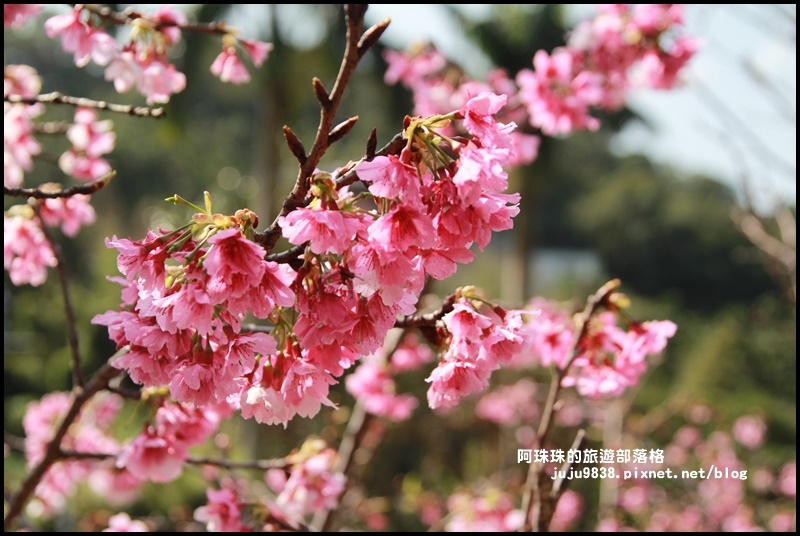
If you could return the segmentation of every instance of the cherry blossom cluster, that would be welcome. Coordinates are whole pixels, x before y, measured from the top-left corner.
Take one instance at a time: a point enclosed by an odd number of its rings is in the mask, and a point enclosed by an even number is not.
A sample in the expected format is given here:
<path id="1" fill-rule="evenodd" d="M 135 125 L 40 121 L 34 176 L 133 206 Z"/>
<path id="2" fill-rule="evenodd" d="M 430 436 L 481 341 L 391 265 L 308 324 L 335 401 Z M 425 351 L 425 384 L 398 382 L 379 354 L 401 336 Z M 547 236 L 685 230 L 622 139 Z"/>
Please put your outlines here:
<path id="1" fill-rule="evenodd" d="M 580 395 L 593 399 L 619 396 L 627 389 L 638 384 L 648 367 L 647 356 L 660 354 L 665 348 L 668 340 L 677 332 L 677 326 L 669 320 L 638 322 L 631 322 L 627 330 L 617 325 L 618 311 L 606 311 L 592 317 L 582 337 L 578 331 L 570 314 L 555 303 L 536 298 L 528 307 L 538 312 L 525 326 L 525 336 L 530 350 L 514 361 L 514 366 L 550 367 L 569 372 L 562 380 L 562 386 L 574 386 Z"/>
<path id="2" fill-rule="evenodd" d="M 26 285 L 39 286 L 47 280 L 47 267 L 55 267 L 58 263 L 52 246 L 41 226 L 59 227 L 66 236 L 75 237 L 81 226 L 94 223 L 96 216 L 93 207 L 89 204 L 90 196 L 84 195 L 76 195 L 68 198 L 45 199 L 37 201 L 31 200 L 30 204 L 13 206 L 4 213 L 4 269 L 8 272 L 11 282 L 15 285 Z"/>
<path id="3" fill-rule="evenodd" d="M 512 79 L 504 70 L 494 69 L 483 83 L 470 80 L 441 54 L 430 46 L 413 48 L 406 53 L 387 50 L 383 56 L 389 65 L 384 80 L 390 84 L 401 83 L 413 92 L 416 113 L 433 114 L 462 106 L 464 102 L 479 92 L 488 91 L 506 95 L 509 103 L 501 120 L 528 124 L 547 136 L 564 135 L 576 130 L 596 130 L 600 123 L 591 113 L 594 108 L 613 110 L 623 106 L 628 92 L 637 87 L 670 89 L 678 83 L 679 75 L 697 49 L 697 41 L 682 32 L 683 4 L 603 4 L 594 18 L 578 25 L 568 37 L 567 44 L 550 52 L 539 50 L 533 58 L 533 69 L 523 69 Z M 535 135 L 517 132 L 514 138 L 518 156 L 517 164 L 529 163 L 536 158 L 539 140 Z"/>
<path id="4" fill-rule="evenodd" d="M 78 107 L 75 112 L 74 122 L 66 128 L 66 137 L 71 146 L 58 159 L 60 169 L 67 175 L 79 180 L 88 181 L 97 179 L 111 172 L 111 165 L 102 157 L 114 149 L 116 137 L 112 131 L 113 123 L 109 120 L 99 120 L 96 110 L 85 107 Z M 23 185 L 25 173 L 33 170 L 33 158 L 41 153 L 41 145 L 36 137 L 36 124 L 33 120 L 44 113 L 46 107 L 41 103 L 31 104 L 11 103 L 5 102 L 4 107 L 4 186 L 13 188 Z M 7 65 L 4 70 L 4 97 L 13 96 L 23 98 L 37 98 L 41 89 L 41 80 L 35 69 L 25 65 Z"/>
<path id="5" fill-rule="evenodd" d="M 708 407 L 696 406 L 687 410 L 687 421 L 674 434 L 664 450 L 666 460 L 676 468 L 722 468 L 722 474 L 706 478 L 673 480 L 668 487 L 662 481 L 639 478 L 624 479 L 616 492 L 616 508 L 603 517 L 597 527 L 597 531 L 613 531 L 638 530 L 673 532 L 680 531 L 703 532 L 794 532 L 796 527 L 796 462 L 792 461 L 778 467 L 770 467 L 760 455 L 767 431 L 766 424 L 759 415 L 744 415 L 736 420 L 730 433 L 715 426 L 711 432 L 708 423 L 712 414 Z M 755 497 L 770 503 L 768 508 L 755 509 L 748 505 Z M 745 479 L 732 477 L 734 470 L 738 475 L 745 474 Z M 664 469 L 660 465 L 645 468 Z M 619 469 L 633 469 L 633 464 Z M 640 470 L 646 467 L 638 464 Z M 681 484 L 676 490 L 675 483 Z"/>
<path id="6" fill-rule="evenodd" d="M 170 52 L 181 39 L 184 29 L 199 29 L 188 25 L 185 14 L 173 6 L 163 5 L 153 14 L 148 15 L 131 10 L 119 13 L 87 4 L 77 4 L 69 12 L 52 16 L 45 21 L 45 31 L 50 38 L 60 38 L 63 51 L 72 54 L 76 66 L 83 67 L 90 62 L 105 68 L 105 79 L 113 82 L 116 91 L 123 93 L 135 87 L 147 100 L 148 104 L 168 102 L 171 96 L 185 90 L 186 78 L 170 61 Z M 211 72 L 225 82 L 242 83 L 249 81 L 250 76 L 239 55 L 241 49 L 257 67 L 261 67 L 273 45 L 264 42 L 239 38 L 235 29 L 219 24 L 201 30 L 222 35 L 222 51 L 211 66 Z M 5 4 L 4 9 L 4 26 L 17 28 L 39 13 L 42 5 Z M 131 28 L 127 42 L 120 43 L 106 31 L 107 25 L 127 25 Z"/>
<path id="7" fill-rule="evenodd" d="M 267 424 L 286 423 L 296 415 L 309 418 L 330 402 L 327 390 L 361 356 L 378 351 L 399 314 L 412 314 L 426 276 L 442 279 L 454 273 L 457 263 L 471 261 L 471 245 L 487 246 L 492 232 L 510 228 L 519 196 L 504 194 L 508 179 L 503 167 L 511 152 L 506 131 L 513 127 L 496 123 L 491 116 L 503 105 L 502 97 L 481 94 L 456 113 L 474 137 L 455 140 L 439 136 L 433 128 L 452 119 L 442 117 L 410 119 L 406 128 L 407 145 L 400 156 L 379 157 L 356 165 L 355 171 L 368 188 L 357 195 L 348 187 L 337 189 L 328 174 L 315 175 L 313 202 L 278 219 L 285 237 L 291 244 L 306 245 L 299 270 L 265 260 L 267 251 L 251 239 L 256 216 L 245 209 L 232 218 L 210 213 L 210 205 L 183 228 L 170 232 L 151 232 L 142 242 L 113 238 L 106 243 L 119 251 L 118 266 L 123 276 L 123 308 L 96 316 L 93 322 L 106 326 L 118 347 L 130 346 L 131 351 L 115 363 L 144 387 L 168 386 L 176 401 L 202 406 L 235 398 L 243 416 Z M 241 331 L 241 319 L 248 313 L 275 323 L 271 334 Z M 392 389 L 383 379 L 373 378 L 371 389 Z M 485 342 L 499 349 L 504 343 L 499 339 Z"/>
<path id="8" fill-rule="evenodd" d="M 106 243 L 119 251 L 118 266 L 124 277 L 116 280 L 123 285 L 123 308 L 95 316 L 93 323 L 108 326 L 111 338 L 121 347 L 130 345 L 131 351 L 116 362 L 115 366 L 126 370 L 134 381 L 146 387 L 167 387 L 175 400 L 200 407 L 223 402 L 244 390 L 245 407 L 252 406 L 253 393 L 247 394 L 248 389 L 262 381 L 277 380 L 278 371 L 292 374 L 295 370 L 282 366 L 286 355 L 292 351 L 291 342 L 279 352 L 275 338 L 267 333 L 241 331 L 241 321 L 246 312 L 260 318 L 267 318 L 275 308 L 294 304 L 294 295 L 289 287 L 295 275 L 288 266 L 266 261 L 264 249 L 246 238 L 243 233 L 251 233 L 255 215 L 248 211 L 241 211 L 231 218 L 206 212 L 196 215 L 191 223 L 172 233 L 151 233 L 142 241 L 113 238 Z M 259 372 L 269 367 L 268 378 Z"/>
<path id="9" fill-rule="evenodd" d="M 60 445 L 61 451 L 92 454 L 90 458 L 66 458 L 49 469 L 36 489 L 35 495 L 42 513 L 48 516 L 61 511 L 79 483 L 87 481 L 94 492 L 116 506 L 128 504 L 136 498 L 142 485 L 147 482 L 169 482 L 179 477 L 189 456 L 189 448 L 202 443 L 216 431 L 221 421 L 231 416 L 234 410 L 225 403 L 199 408 L 169 401 L 162 396 L 152 396 L 153 422 L 146 422 L 142 431 L 126 442 L 120 442 L 110 430 L 123 403 L 122 398 L 113 394 L 105 393 L 93 398 L 90 405 L 84 407 Z M 55 392 L 44 396 L 40 401 L 29 404 L 23 423 L 25 430 L 25 454 L 31 468 L 43 458 L 56 429 L 72 404 L 72 396 L 68 393 Z"/>
<path id="10" fill-rule="evenodd" d="M 481 489 L 456 491 L 448 497 L 446 503 L 447 511 L 438 523 L 442 523 L 446 532 L 516 532 L 522 530 L 525 519 L 525 512 L 515 507 L 514 496 L 506 490 L 501 490 L 494 486 L 486 486 Z M 565 532 L 578 519 L 583 507 L 583 499 L 575 491 L 567 490 L 556 507 L 550 527 L 550 532 Z"/>
<path id="11" fill-rule="evenodd" d="M 526 348 L 522 330 L 524 324 L 523 311 L 507 311 L 499 307 L 493 307 L 462 293 L 462 297 L 454 304 L 453 310 L 442 318 L 447 344 L 441 359 L 426 381 L 431 384 L 427 396 L 431 409 L 456 407 L 463 397 L 485 389 L 488 385 L 492 372 L 509 363 Z"/>
<path id="12" fill-rule="evenodd" d="M 38 508 L 44 515 L 50 515 L 63 509 L 67 498 L 73 494 L 78 484 L 87 480 L 95 492 L 119 503 L 133 496 L 139 488 L 138 482 L 129 472 L 117 472 L 112 465 L 103 461 L 84 459 L 66 459 L 55 464 L 46 473 L 36 489 Z M 60 444 L 62 450 L 69 451 L 114 454 L 120 451 L 120 443 L 109 433 L 108 428 L 121 408 L 123 401 L 117 395 L 106 394 L 93 398 L 90 404 L 84 407 Z M 31 469 L 44 457 L 57 428 L 68 411 L 72 401 L 69 393 L 54 392 L 46 395 L 39 401 L 29 404 L 23 422 L 25 433 L 25 456 Z"/>
<path id="13" fill-rule="evenodd" d="M 277 494 L 273 507 L 288 521 L 299 522 L 309 515 L 322 512 L 336 507 L 340 496 L 344 491 L 347 480 L 344 474 L 337 470 L 338 456 L 336 451 L 326 446 L 325 442 L 319 439 L 311 438 L 306 440 L 299 450 L 287 457 L 291 464 L 285 469 L 272 469 L 267 472 L 266 479 L 268 486 Z"/>

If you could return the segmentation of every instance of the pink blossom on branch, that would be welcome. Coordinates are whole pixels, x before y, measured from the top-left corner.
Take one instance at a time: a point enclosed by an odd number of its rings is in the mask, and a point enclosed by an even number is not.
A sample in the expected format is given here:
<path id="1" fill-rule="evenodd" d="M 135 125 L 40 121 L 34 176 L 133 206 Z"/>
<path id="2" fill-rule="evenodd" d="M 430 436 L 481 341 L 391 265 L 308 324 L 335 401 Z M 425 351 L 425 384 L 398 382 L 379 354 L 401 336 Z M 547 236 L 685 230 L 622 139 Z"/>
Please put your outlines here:
<path id="1" fill-rule="evenodd" d="M 54 38 L 60 35 L 63 49 L 67 52 L 73 53 L 76 66 L 83 67 L 87 65 L 90 60 L 101 66 L 107 65 L 116 55 L 118 51 L 118 46 L 115 40 L 103 30 L 93 27 L 83 20 L 83 9 L 78 5 L 70 13 L 52 16 L 45 23 L 45 27 L 48 37 Z"/>
<path id="2" fill-rule="evenodd" d="M 94 209 L 90 203 L 91 197 L 86 195 L 76 195 L 67 198 L 47 199 L 43 200 L 40 206 L 40 214 L 44 224 L 51 227 L 60 226 L 64 234 L 70 237 L 76 236 L 82 225 L 89 225 L 95 223 L 96 215 Z"/>
<path id="3" fill-rule="evenodd" d="M 37 15 L 44 5 L 42 4 L 4 4 L 4 27 L 20 28 L 30 19 Z"/>
<path id="4" fill-rule="evenodd" d="M 219 77 L 221 81 L 237 84 L 246 83 L 250 81 L 250 75 L 246 68 L 239 58 L 236 50 L 232 47 L 225 47 L 212 64 L 210 70 L 213 75 Z"/>
<path id="5" fill-rule="evenodd" d="M 57 261 L 50 245 L 42 231 L 38 218 L 32 218 L 21 216 L 9 216 L 4 213 L 4 267 L 14 285 L 20 285 L 29 284 L 33 286 L 38 286 L 44 283 L 47 277 L 47 267 L 56 267 Z"/>

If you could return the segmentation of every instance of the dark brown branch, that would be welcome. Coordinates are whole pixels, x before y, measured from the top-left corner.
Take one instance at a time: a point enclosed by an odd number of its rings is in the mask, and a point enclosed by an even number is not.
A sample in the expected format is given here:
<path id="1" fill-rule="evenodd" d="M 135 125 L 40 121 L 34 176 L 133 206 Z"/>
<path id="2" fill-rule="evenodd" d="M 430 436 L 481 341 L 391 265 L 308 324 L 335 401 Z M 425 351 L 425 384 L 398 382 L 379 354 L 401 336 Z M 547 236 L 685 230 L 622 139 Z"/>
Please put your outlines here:
<path id="1" fill-rule="evenodd" d="M 376 128 L 373 128 L 368 139 L 366 149 L 366 154 L 365 158 L 368 162 L 375 158 L 375 153 L 377 146 L 377 132 Z"/>
<path id="2" fill-rule="evenodd" d="M 176 27 L 183 31 L 214 35 L 223 35 L 231 33 L 225 22 L 216 22 L 201 24 L 179 24 L 173 21 L 155 21 L 133 10 L 126 10 L 122 12 L 115 11 L 107 7 L 90 6 L 86 5 L 84 8 L 103 19 L 117 25 L 124 25 L 137 20 L 143 19 L 148 21 L 156 30 L 160 30 L 164 28 Z"/>
<path id="3" fill-rule="evenodd" d="M 399 318 L 395 322 L 395 327 L 400 328 L 411 328 L 427 326 L 432 326 L 444 316 L 453 310 L 455 299 L 455 295 L 449 295 L 445 300 L 439 310 L 430 313 L 409 315 Z"/>
<path id="4" fill-rule="evenodd" d="M 57 92 L 46 93 L 33 97 L 22 97 L 18 95 L 10 95 L 4 96 L 4 102 L 15 104 L 33 104 L 37 103 L 54 104 L 62 104 L 80 107 L 85 107 L 103 110 L 140 117 L 157 118 L 162 118 L 166 116 L 164 108 L 153 108 L 142 106 L 124 105 L 93 100 L 87 98 L 67 96 Z"/>
<path id="5" fill-rule="evenodd" d="M 300 256 L 304 251 L 307 243 L 302 244 L 296 245 L 289 249 L 282 252 L 271 254 L 266 257 L 266 260 L 279 263 L 293 265 L 296 269 L 304 262 Z M 294 264 L 297 264 L 296 268 Z"/>
<path id="6" fill-rule="evenodd" d="M 328 93 L 317 78 L 313 79 L 314 89 L 321 106 L 319 124 L 314 142 L 307 156 L 306 162 L 299 167 L 298 175 L 291 193 L 285 199 L 280 212 L 264 233 L 257 234 L 255 239 L 270 253 L 280 237 L 279 218 L 306 204 L 305 200 L 310 188 L 310 179 L 330 145 L 329 133 L 332 129 L 334 120 L 345 91 L 361 57 L 358 48 L 366 5 L 345 4 L 346 28 L 346 45 L 339 71 L 332 90 Z"/>
<path id="7" fill-rule="evenodd" d="M 530 515 L 533 527 L 539 527 L 539 531 L 545 532 L 549 530 L 549 526 L 556 508 L 558 501 L 568 485 L 569 481 L 561 477 L 555 482 L 542 471 L 539 478 L 534 486 L 533 503 L 533 507 Z M 585 439 L 585 430 L 579 430 L 573 443 L 570 449 L 577 450 L 582 449 Z M 561 471 L 563 476 L 571 468 L 574 463 L 573 461 L 566 461 L 562 464 Z"/>
<path id="8" fill-rule="evenodd" d="M 584 310 L 575 315 L 574 321 L 577 334 L 573 340 L 568 359 L 563 368 L 556 368 L 553 373 L 547 398 L 536 437 L 535 448 L 543 448 L 552 427 L 552 421 L 555 411 L 555 405 L 560 393 L 562 381 L 567 374 L 571 365 L 580 353 L 582 343 L 588 333 L 589 321 L 600 308 L 606 306 L 611 295 L 620 285 L 620 279 L 615 279 L 606 283 L 592 295 L 588 299 Z M 546 479 L 543 463 L 532 463 L 528 472 L 522 500 L 522 510 L 525 514 L 525 524 L 522 530 L 539 532 L 548 528 L 543 523 L 542 510 L 549 507 L 541 504 L 546 501 L 550 501 L 542 491 Z"/>
<path id="9" fill-rule="evenodd" d="M 84 388 L 73 387 L 73 401 L 49 444 L 41 461 L 31 470 L 23 481 L 17 493 L 13 495 L 9 501 L 4 519 L 4 530 L 8 532 L 16 518 L 20 515 L 24 506 L 33 494 L 36 487 L 46 472 L 59 458 L 61 451 L 61 443 L 66 435 L 69 428 L 75 421 L 84 404 L 90 400 L 96 393 L 108 386 L 109 382 L 121 371 L 112 366 L 114 361 L 129 351 L 129 347 L 126 346 L 117 351 L 95 374 Z"/>
<path id="10" fill-rule="evenodd" d="M 197 457 L 189 457 L 184 462 L 191 465 L 208 465 L 228 469 L 267 470 L 273 468 L 281 468 L 286 467 L 288 463 L 285 458 L 238 461 L 211 458 Z M 59 459 L 66 459 L 95 460 L 99 461 L 117 458 L 117 454 L 107 453 L 96 453 L 82 452 L 63 449 L 59 451 Z"/>
<path id="11" fill-rule="evenodd" d="M 53 238 L 46 225 L 41 225 L 40 228 L 45 238 L 50 245 L 57 262 L 55 268 L 59 279 L 64 306 L 67 334 L 71 355 L 71 365 L 73 389 L 77 388 L 82 389 L 84 385 L 84 379 L 82 371 L 78 332 L 77 323 L 74 308 L 72 302 L 68 275 L 66 271 L 66 261 L 60 246 Z M 39 207 L 34 207 L 37 216 L 41 220 Z"/>
<path id="12" fill-rule="evenodd" d="M 34 188 L 9 188 L 4 186 L 4 195 L 8 196 L 41 199 L 65 198 L 77 195 L 90 195 L 104 188 L 116 174 L 116 171 L 112 171 L 104 176 L 89 183 L 73 186 L 67 189 L 51 191 Z"/>
<path id="13" fill-rule="evenodd" d="M 555 481 L 550 492 L 550 498 L 553 502 L 553 512 L 557 502 L 566 490 L 569 483 L 564 477 L 571 468 L 575 461 L 566 460 L 562 465 L 560 470 L 562 476 Z M 586 432 L 584 429 L 579 429 L 574 440 L 570 450 L 583 450 L 585 444 Z M 551 515 L 543 525 L 545 526 L 549 526 L 549 522 L 552 516 L 552 511 Z"/>

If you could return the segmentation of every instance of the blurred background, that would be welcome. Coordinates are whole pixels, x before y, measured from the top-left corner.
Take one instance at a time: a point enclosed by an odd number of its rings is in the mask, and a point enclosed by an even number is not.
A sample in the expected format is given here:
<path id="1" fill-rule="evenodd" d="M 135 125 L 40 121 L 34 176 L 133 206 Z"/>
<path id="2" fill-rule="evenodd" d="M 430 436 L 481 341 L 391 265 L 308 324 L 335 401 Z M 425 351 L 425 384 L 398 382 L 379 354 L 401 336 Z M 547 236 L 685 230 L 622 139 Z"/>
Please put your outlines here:
<path id="1" fill-rule="evenodd" d="M 544 139 L 536 163 L 513 171 L 511 188 L 524 196 L 514 230 L 498 235 L 476 261 L 433 289 L 441 294 L 472 283 L 505 305 L 516 308 L 538 295 L 575 308 L 602 283 L 617 276 L 633 304 L 630 314 L 637 319 L 672 319 L 679 327 L 663 359 L 638 390 L 616 405 L 582 406 L 586 421 L 613 414 L 644 431 L 650 446 L 664 444 L 698 406 L 711 412 L 703 431 L 729 430 L 742 415 L 758 415 L 768 430 L 762 446 L 746 452 L 746 465 L 776 472 L 796 455 L 796 289 L 794 265 L 796 184 L 796 5 L 691 5 L 685 10 L 689 32 L 701 39 L 701 49 L 687 73 L 685 87 L 672 92 L 635 92 L 627 109 L 602 117 L 601 131 Z M 248 207 L 269 223 L 296 178 L 296 162 L 286 147 L 280 127 L 287 124 L 309 146 L 316 129 L 319 111 L 309 81 L 316 75 L 330 89 L 344 49 L 344 24 L 339 5 L 241 5 L 187 5 L 191 17 L 197 21 L 225 20 L 248 36 L 275 44 L 263 68 L 251 71 L 253 82 L 240 86 L 221 84 L 208 70 L 221 46 L 216 38 L 184 33 L 183 52 L 175 64 L 187 77 L 187 88 L 166 106 L 168 117 L 158 121 L 106 114 L 114 123 L 118 146 L 108 158 L 119 174 L 93 201 L 99 220 L 73 240 L 64 240 L 87 369 L 96 369 L 114 350 L 105 328 L 88 323 L 94 315 L 119 306 L 118 287 L 104 278 L 116 274 L 116 251 L 104 248 L 105 236 L 141 238 L 149 228 L 179 226 L 190 214 L 162 200 L 176 193 L 199 204 L 204 190 L 210 191 L 216 213 Z M 370 129 L 377 127 L 379 146 L 393 137 L 412 108 L 411 96 L 401 87 L 384 85 L 382 47 L 402 48 L 429 40 L 477 79 L 494 64 L 513 73 L 530 66 L 534 51 L 563 45 L 565 32 L 587 13 L 586 6 L 534 5 L 375 5 L 367 13 L 369 23 L 391 16 L 393 22 L 379 45 L 362 62 L 340 109 L 341 120 L 358 114 L 359 124 L 322 161 L 327 171 L 363 156 Z M 421 403 L 412 421 L 399 424 L 374 422 L 375 452 L 362 468 L 365 496 L 382 498 L 371 507 L 385 515 L 394 530 L 416 530 L 423 527 L 413 508 L 424 492 L 450 494 L 461 481 L 497 475 L 502 486 L 523 474 L 515 459 L 518 436 L 475 416 L 476 397 L 452 414 L 436 416 L 424 405 L 427 370 L 399 378 L 401 390 L 418 393 Z M 4 430 L 19 437 L 25 405 L 48 391 L 70 389 L 69 357 L 57 280 L 52 273 L 43 288 L 15 287 L 4 278 Z M 44 79 L 43 90 L 114 102 L 142 104 L 138 94 L 117 95 L 96 68 L 75 69 L 70 56 L 44 34 L 40 23 L 4 33 L 4 62 L 33 64 Z M 336 444 L 353 399 L 338 385 L 331 397 L 343 407 L 310 420 L 294 419 L 286 430 L 240 422 L 225 432 L 237 439 L 238 458 L 283 456 L 313 432 Z M 172 519 L 190 519 L 193 508 L 205 502 L 203 478 L 197 473 L 167 487 L 148 488 L 129 512 L 144 515 L 155 510 Z M 54 163 L 65 141 L 47 138 L 44 153 L 25 185 L 65 180 Z M 596 481 L 583 490 L 587 503 L 572 527 L 593 530 L 601 509 Z M 102 508 L 100 499 L 86 496 L 76 509 L 53 521 L 53 527 L 79 527 L 79 512 Z M 751 505 L 760 523 L 766 524 L 775 495 L 754 492 Z M 17 456 L 5 459 L 7 480 L 25 470 Z M 74 110 L 50 106 L 47 118 L 70 120 Z M 499 385 L 517 381 L 520 371 L 506 371 L 495 378 Z M 574 425 L 558 437 L 567 449 Z"/>

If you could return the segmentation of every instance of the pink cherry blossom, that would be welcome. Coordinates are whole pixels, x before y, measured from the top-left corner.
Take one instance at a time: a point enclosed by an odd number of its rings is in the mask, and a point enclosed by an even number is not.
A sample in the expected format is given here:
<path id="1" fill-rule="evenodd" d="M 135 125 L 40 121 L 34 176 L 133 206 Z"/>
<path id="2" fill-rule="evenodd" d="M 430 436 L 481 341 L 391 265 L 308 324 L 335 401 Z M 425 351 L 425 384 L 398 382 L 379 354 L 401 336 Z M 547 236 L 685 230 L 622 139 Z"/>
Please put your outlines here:
<path id="1" fill-rule="evenodd" d="M 194 513 L 194 519 L 199 522 L 206 524 L 206 529 L 210 532 L 243 532 L 245 531 L 241 521 L 242 512 L 237 495 L 233 490 L 227 488 L 216 490 L 209 488 L 206 492 L 208 500 L 207 505 L 197 508 Z"/>
<path id="2" fill-rule="evenodd" d="M 523 378 L 514 384 L 506 386 L 500 386 L 482 396 L 475 408 L 476 414 L 479 418 L 505 426 L 514 426 L 524 422 L 535 422 L 538 417 L 540 410 L 535 400 L 536 384 L 528 378 Z"/>
<path id="3" fill-rule="evenodd" d="M 96 216 L 94 209 L 90 203 L 91 197 L 87 195 L 76 195 L 67 198 L 49 199 L 44 199 L 40 206 L 40 214 L 43 222 L 48 226 L 60 226 L 65 235 L 72 237 L 76 236 L 82 225 L 89 225 L 95 222 Z"/>
<path id="4" fill-rule="evenodd" d="M 129 91 L 132 87 L 137 86 L 142 76 L 143 68 L 137 60 L 135 51 L 126 48 L 110 61 L 104 72 L 104 78 L 109 81 L 113 81 L 114 86 L 117 92 L 122 93 Z"/>
<path id="5" fill-rule="evenodd" d="M 12 283 L 17 286 L 27 284 L 38 286 L 44 283 L 47 277 L 47 268 L 57 266 L 57 260 L 50 245 L 38 224 L 38 220 L 34 220 L 19 216 L 8 217 L 4 213 L 4 267 L 8 272 Z"/>
<path id="6" fill-rule="evenodd" d="M 29 98 L 39 95 L 42 83 L 41 78 L 33 67 L 26 65 L 6 65 L 4 68 L 4 96 L 13 95 L 18 95 L 22 97 Z"/>
<path id="7" fill-rule="evenodd" d="M 181 31 L 180 26 L 185 25 L 187 21 L 185 14 L 181 11 L 172 5 L 166 4 L 160 6 L 155 14 L 151 17 L 154 22 L 158 24 L 160 33 L 166 38 L 168 47 L 174 45 L 180 41 L 181 37 Z"/>
<path id="8" fill-rule="evenodd" d="M 413 370 L 424 364 L 433 361 L 434 353 L 432 349 L 420 341 L 416 334 L 410 333 L 405 336 L 395 351 L 391 354 L 391 364 L 392 370 L 396 373 Z"/>
<path id="9" fill-rule="evenodd" d="M 42 107 L 21 105 L 5 105 L 4 110 L 4 187 L 18 187 L 23 183 L 24 173 L 33 170 L 33 157 L 41 152 L 41 146 L 34 136 L 32 119 L 42 112 Z"/>
<path id="10" fill-rule="evenodd" d="M 260 67 L 267 58 L 269 53 L 275 47 L 270 43 L 254 40 L 242 39 L 237 40 L 242 46 L 245 51 L 250 57 L 253 63 L 256 67 Z"/>
<path id="11" fill-rule="evenodd" d="M 327 252 L 341 255 L 349 247 L 362 225 L 360 219 L 338 210 L 318 210 L 302 208 L 293 211 L 285 216 L 280 217 L 278 221 L 284 237 L 292 244 L 302 244 L 309 241 L 312 252 L 319 254 Z"/>
<path id="12" fill-rule="evenodd" d="M 356 369 L 354 373 L 347 376 L 345 380 L 347 391 L 356 399 L 365 405 L 366 411 L 375 415 L 382 416 L 396 422 L 407 420 L 417 405 L 417 401 L 412 395 L 399 395 L 395 393 L 395 382 L 390 376 L 386 369 L 375 363 L 364 362 Z"/>
<path id="13" fill-rule="evenodd" d="M 186 86 L 186 78 L 184 74 L 180 72 L 171 64 L 167 63 L 161 59 L 155 58 L 148 58 L 140 62 L 140 66 L 142 70 L 137 82 L 137 88 L 146 98 L 148 104 L 167 103 L 172 95 L 180 92 L 184 90 Z"/>
<path id="14" fill-rule="evenodd" d="M 308 440 L 298 454 L 299 460 L 291 466 L 288 477 L 285 482 L 271 481 L 282 485 L 275 503 L 289 518 L 298 520 L 309 514 L 335 508 L 338 504 L 339 497 L 344 490 L 346 482 L 345 475 L 335 470 L 338 455 L 334 449 L 324 448 L 320 441 Z"/>
<path id="15" fill-rule="evenodd" d="M 448 498 L 447 505 L 449 513 L 445 531 L 450 532 L 514 532 L 521 529 L 525 520 L 525 515 L 521 510 L 514 508 L 514 502 L 509 494 L 497 489 L 489 489 L 485 494 L 474 495 L 470 492 L 463 491 L 455 493 Z"/>
<path id="16" fill-rule="evenodd" d="M 461 361 L 447 361 L 439 364 L 425 381 L 431 384 L 428 390 L 427 395 L 429 406 L 433 409 L 448 409 L 456 406 L 463 397 L 486 388 L 488 384 L 488 375 L 485 370 L 473 363 Z"/>
<path id="17" fill-rule="evenodd" d="M 37 15 L 44 5 L 42 4 L 4 4 L 4 27 L 20 28 L 30 19 Z"/>
<path id="18" fill-rule="evenodd" d="M 367 183 L 370 192 L 377 197 L 392 198 L 400 196 L 407 200 L 419 198 L 419 179 L 415 167 L 403 159 L 403 155 L 408 153 L 404 150 L 400 157 L 392 155 L 375 157 L 373 160 L 361 162 L 357 167 L 358 177 Z"/>
<path id="19" fill-rule="evenodd" d="M 101 66 L 107 65 L 117 53 L 117 45 L 115 40 L 103 30 L 92 27 L 82 20 L 82 7 L 77 7 L 69 13 L 51 17 L 45 23 L 45 27 L 48 37 L 54 38 L 60 35 L 63 49 L 67 52 L 73 53 L 76 66 L 83 67 L 88 64 L 90 60 Z"/>
<path id="20" fill-rule="evenodd" d="M 136 436 L 123 450 L 117 458 L 117 467 L 125 468 L 142 480 L 149 480 L 155 482 L 169 482 L 175 480 L 181 475 L 187 454 L 185 445 L 157 435 L 152 429 L 148 429 Z"/>
<path id="21" fill-rule="evenodd" d="M 248 70 L 241 61 L 234 47 L 225 47 L 212 64 L 210 70 L 212 74 L 220 78 L 221 81 L 237 84 L 246 83 L 250 81 L 250 76 Z"/>
<path id="22" fill-rule="evenodd" d="M 737 441 L 748 448 L 755 449 L 761 446 L 764 442 L 766 431 L 766 425 L 762 418 L 755 415 L 746 415 L 739 418 L 734 424 L 732 432 Z"/>

